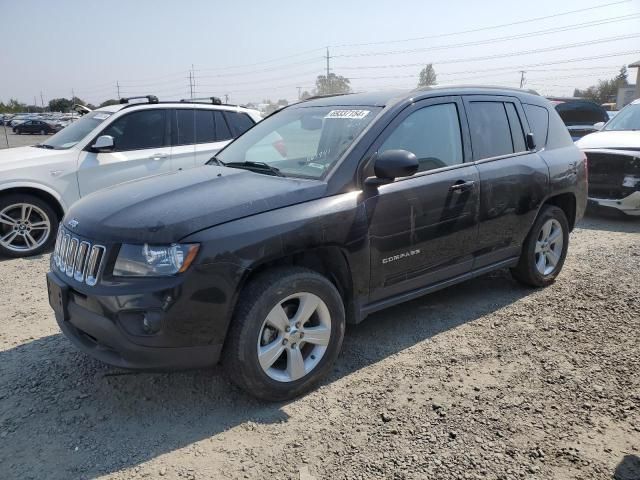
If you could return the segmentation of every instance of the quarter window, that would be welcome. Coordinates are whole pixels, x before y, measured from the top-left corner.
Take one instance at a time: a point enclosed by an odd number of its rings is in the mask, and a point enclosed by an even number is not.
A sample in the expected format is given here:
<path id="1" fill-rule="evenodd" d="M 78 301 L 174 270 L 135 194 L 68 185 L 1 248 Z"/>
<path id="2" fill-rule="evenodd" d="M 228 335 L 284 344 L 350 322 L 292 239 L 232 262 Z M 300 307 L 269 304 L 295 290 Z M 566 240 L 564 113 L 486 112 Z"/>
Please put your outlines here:
<path id="1" fill-rule="evenodd" d="M 228 111 L 224 111 L 224 115 L 230 127 L 234 137 L 238 137 L 254 125 L 254 123 L 248 115 L 244 113 Z"/>
<path id="2" fill-rule="evenodd" d="M 455 103 L 445 103 L 422 108 L 412 113 L 399 124 L 378 150 L 381 153 L 388 150 L 401 149 L 409 151 L 415 154 L 419 162 L 419 171 L 424 171 L 462 163 L 463 161 L 461 132 L 458 112 Z"/>
<path id="3" fill-rule="evenodd" d="M 549 121 L 549 114 L 546 108 L 539 106 L 527 104 L 522 104 L 533 133 L 537 149 L 544 148 L 547 142 L 547 136 Z"/>
<path id="4" fill-rule="evenodd" d="M 156 109 L 152 110 L 142 110 L 130 113 L 117 119 L 102 132 L 101 135 L 111 135 L 114 139 L 114 151 L 120 151 L 137 150 L 141 149 L 156 148 L 165 146 L 165 141 L 166 125 L 165 121 L 166 115 L 166 110 L 162 109 Z"/>
<path id="5" fill-rule="evenodd" d="M 469 110 L 469 120 L 473 152 L 475 160 L 506 155 L 514 153 L 510 128 L 504 104 L 501 102 L 475 101 L 470 103 Z"/>

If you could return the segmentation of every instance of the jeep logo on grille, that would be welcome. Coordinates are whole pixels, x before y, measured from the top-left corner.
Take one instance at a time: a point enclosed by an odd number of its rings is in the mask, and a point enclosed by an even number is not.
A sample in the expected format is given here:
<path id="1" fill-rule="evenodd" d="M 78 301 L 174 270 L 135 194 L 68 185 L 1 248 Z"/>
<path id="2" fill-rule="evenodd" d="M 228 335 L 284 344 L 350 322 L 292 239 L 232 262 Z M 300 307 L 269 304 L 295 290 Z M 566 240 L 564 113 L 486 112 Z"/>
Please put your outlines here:
<path id="1" fill-rule="evenodd" d="M 68 226 L 75 229 L 79 223 L 77 219 L 74 218 L 68 222 Z"/>

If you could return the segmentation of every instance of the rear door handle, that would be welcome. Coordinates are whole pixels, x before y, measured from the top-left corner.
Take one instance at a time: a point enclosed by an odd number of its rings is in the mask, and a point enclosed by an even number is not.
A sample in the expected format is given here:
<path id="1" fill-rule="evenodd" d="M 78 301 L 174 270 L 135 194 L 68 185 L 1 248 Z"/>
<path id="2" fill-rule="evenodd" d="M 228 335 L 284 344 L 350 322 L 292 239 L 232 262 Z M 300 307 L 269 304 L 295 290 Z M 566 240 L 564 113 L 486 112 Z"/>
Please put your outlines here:
<path id="1" fill-rule="evenodd" d="M 475 184 L 475 181 L 458 181 L 449 188 L 450 191 L 457 192 L 461 192 L 466 191 L 472 189 Z"/>
<path id="2" fill-rule="evenodd" d="M 156 160 L 160 160 L 169 157 L 169 154 L 165 153 L 153 153 L 149 158 L 149 159 Z"/>

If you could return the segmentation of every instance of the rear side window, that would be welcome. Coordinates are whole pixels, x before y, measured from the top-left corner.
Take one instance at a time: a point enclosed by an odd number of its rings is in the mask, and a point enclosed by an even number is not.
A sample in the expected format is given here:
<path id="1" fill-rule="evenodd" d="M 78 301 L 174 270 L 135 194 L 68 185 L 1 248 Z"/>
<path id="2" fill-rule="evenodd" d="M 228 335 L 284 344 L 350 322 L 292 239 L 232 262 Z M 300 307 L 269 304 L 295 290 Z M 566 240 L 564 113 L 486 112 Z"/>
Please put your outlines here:
<path id="1" fill-rule="evenodd" d="M 241 135 L 255 124 L 253 121 L 247 114 L 238 112 L 225 111 L 224 115 L 231 129 L 233 136 L 236 137 Z"/>
<path id="2" fill-rule="evenodd" d="M 469 119 L 473 153 L 476 160 L 511 154 L 513 151 L 511 132 L 505 108 L 502 102 L 480 101 L 470 102 Z"/>
<path id="3" fill-rule="evenodd" d="M 549 114 L 547 109 L 543 107 L 529 104 L 523 104 L 523 107 L 533 134 L 537 151 L 545 147 L 547 142 L 547 136 L 549 121 Z"/>
<path id="4" fill-rule="evenodd" d="M 196 143 L 211 143 L 216 141 L 216 135 L 214 122 L 213 111 L 209 110 L 196 110 L 195 113 L 196 139 Z"/>
<path id="5" fill-rule="evenodd" d="M 216 141 L 220 141 L 227 140 L 234 138 L 225 120 L 221 111 L 213 111 L 214 117 L 215 129 L 215 133 Z"/>
<path id="6" fill-rule="evenodd" d="M 174 145 L 192 145 L 195 141 L 195 113 L 193 109 L 178 109 L 176 112 L 176 132 L 174 136 Z"/>
<path id="7" fill-rule="evenodd" d="M 514 152 L 518 152 L 527 151 L 524 138 L 523 128 L 516 109 L 514 103 L 504 103 L 507 114 L 509 122 L 511 133 Z"/>

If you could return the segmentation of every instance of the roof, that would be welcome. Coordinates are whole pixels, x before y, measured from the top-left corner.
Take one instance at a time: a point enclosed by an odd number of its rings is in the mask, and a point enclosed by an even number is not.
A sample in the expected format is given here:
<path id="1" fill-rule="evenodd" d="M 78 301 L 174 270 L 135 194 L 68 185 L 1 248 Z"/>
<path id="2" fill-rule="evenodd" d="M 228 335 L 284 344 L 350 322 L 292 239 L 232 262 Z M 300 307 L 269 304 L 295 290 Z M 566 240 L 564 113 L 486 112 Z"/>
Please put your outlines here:
<path id="1" fill-rule="evenodd" d="M 432 96 L 475 94 L 493 95 L 500 94 L 506 94 L 516 96 L 540 96 L 534 91 L 514 88 L 494 86 L 456 85 L 443 85 L 410 90 L 393 90 L 359 93 L 332 95 L 317 97 L 295 104 L 295 106 L 305 107 L 316 106 L 374 106 L 385 107 L 403 101 L 414 99 L 418 100 Z"/>
<path id="2" fill-rule="evenodd" d="M 249 109 L 244 107 L 233 105 L 205 103 L 199 102 L 187 102 L 175 101 L 161 102 L 163 101 L 155 103 L 146 103 L 148 102 L 117 104 L 96 108 L 96 111 L 101 111 L 115 113 L 125 108 L 157 106 L 183 108 L 199 108 L 223 110 L 236 111 L 249 111 L 258 112 L 255 110 Z"/>

